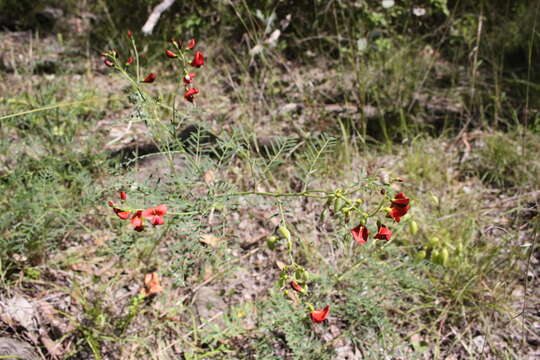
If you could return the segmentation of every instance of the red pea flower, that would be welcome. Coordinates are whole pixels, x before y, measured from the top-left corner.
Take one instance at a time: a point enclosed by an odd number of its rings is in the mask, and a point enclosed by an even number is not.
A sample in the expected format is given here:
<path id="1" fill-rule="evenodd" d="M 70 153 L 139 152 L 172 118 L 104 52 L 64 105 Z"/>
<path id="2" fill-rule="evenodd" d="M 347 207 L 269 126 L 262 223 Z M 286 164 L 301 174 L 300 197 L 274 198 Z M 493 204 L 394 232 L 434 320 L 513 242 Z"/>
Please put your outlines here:
<path id="1" fill-rule="evenodd" d="M 132 217 L 130 221 L 132 226 L 133 226 L 135 231 L 140 232 L 144 230 L 144 218 L 141 210 L 138 210 Z"/>
<path id="2" fill-rule="evenodd" d="M 326 305 L 323 310 L 315 310 L 310 313 L 311 320 L 315 323 L 320 323 L 324 321 L 327 317 L 330 309 L 330 305 Z"/>
<path id="3" fill-rule="evenodd" d="M 125 200 L 127 199 L 127 195 L 126 192 L 122 191 L 120 191 L 119 195 L 121 200 Z"/>
<path id="4" fill-rule="evenodd" d="M 114 66 L 113 62 L 108 59 L 105 59 L 104 62 L 105 65 L 109 67 L 113 67 Z"/>
<path id="5" fill-rule="evenodd" d="M 391 239 L 392 234 L 391 230 L 385 226 L 381 224 L 380 226 L 379 224 L 378 233 L 373 237 L 376 239 L 387 240 L 387 241 Z"/>
<path id="6" fill-rule="evenodd" d="M 359 225 L 351 230 L 351 234 L 352 234 L 354 240 L 359 244 L 363 244 L 367 243 L 369 233 L 367 227 L 361 224 L 359 224 Z"/>
<path id="7" fill-rule="evenodd" d="M 204 65 L 204 58 L 203 54 L 199 52 L 195 52 L 194 57 L 191 63 L 191 66 L 199 68 Z"/>
<path id="8" fill-rule="evenodd" d="M 113 208 L 113 210 L 118 217 L 123 220 L 129 219 L 130 213 L 129 211 L 124 211 L 116 207 L 112 201 L 110 201 L 109 200 L 108 205 Z"/>
<path id="9" fill-rule="evenodd" d="M 130 30 L 127 31 L 127 36 L 130 38 L 132 38 L 133 34 L 134 33 Z"/>
<path id="10" fill-rule="evenodd" d="M 392 218 L 399 223 L 402 216 L 406 215 L 410 207 L 409 202 L 410 204 L 410 199 L 405 196 L 403 192 L 399 192 L 391 202 L 390 208 L 388 211 L 388 217 Z"/>
<path id="11" fill-rule="evenodd" d="M 133 63 L 134 59 L 133 57 L 129 57 L 127 60 L 126 65 L 127 66 L 131 65 Z"/>
<path id="12" fill-rule="evenodd" d="M 167 57 L 171 58 L 175 58 L 178 56 L 175 53 L 169 50 L 166 50 L 165 53 Z"/>
<path id="13" fill-rule="evenodd" d="M 155 226 L 158 225 L 163 225 L 164 221 L 163 216 L 167 214 L 167 206 L 163 204 L 162 204 L 155 207 L 146 209 L 142 212 L 142 216 L 146 218 L 146 217 L 151 218 L 151 224 Z"/>
<path id="14" fill-rule="evenodd" d="M 153 83 L 157 77 L 158 76 L 154 73 L 151 73 L 141 82 L 146 83 Z"/>
<path id="15" fill-rule="evenodd" d="M 184 98 L 188 101 L 192 103 L 193 103 L 194 99 L 194 95 L 198 94 L 199 92 L 200 91 L 196 88 L 189 88 L 184 94 Z"/>
<path id="16" fill-rule="evenodd" d="M 393 218 L 397 223 L 399 223 L 402 216 L 406 215 L 406 214 L 409 209 L 409 208 L 408 204 L 405 208 L 396 207 L 392 207 L 388 209 L 388 213 L 387 217 Z"/>
<path id="17" fill-rule="evenodd" d="M 194 73 L 188 73 L 190 74 L 186 74 L 183 78 L 183 81 L 185 85 L 187 85 L 191 84 L 193 80 L 196 76 L 196 74 Z"/>
<path id="18" fill-rule="evenodd" d="M 192 40 L 189 40 L 187 45 L 187 49 L 192 49 L 194 48 L 196 44 L 196 40 L 194 39 L 190 39 Z"/>
<path id="19" fill-rule="evenodd" d="M 398 192 L 395 197 L 396 198 L 392 199 L 392 206 L 401 207 L 405 207 L 409 205 L 410 199 L 405 196 L 403 192 Z"/>
<path id="20" fill-rule="evenodd" d="M 295 290 L 297 292 L 302 293 L 304 292 L 303 288 L 294 281 L 292 281 L 291 280 L 290 285 L 294 291 Z"/>

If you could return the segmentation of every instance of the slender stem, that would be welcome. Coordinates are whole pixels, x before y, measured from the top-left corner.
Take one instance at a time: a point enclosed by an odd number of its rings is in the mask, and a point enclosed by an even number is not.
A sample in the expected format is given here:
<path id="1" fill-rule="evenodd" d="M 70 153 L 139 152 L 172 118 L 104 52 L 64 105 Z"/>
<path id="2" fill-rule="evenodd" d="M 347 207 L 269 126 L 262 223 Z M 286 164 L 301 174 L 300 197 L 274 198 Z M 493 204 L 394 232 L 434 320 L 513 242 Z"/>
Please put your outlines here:
<path id="1" fill-rule="evenodd" d="M 134 38 L 132 36 L 131 40 L 132 46 L 133 47 L 136 59 L 136 69 L 137 83 L 141 82 L 140 81 L 140 67 L 138 50 L 137 49 Z"/>
<path id="2" fill-rule="evenodd" d="M 57 104 L 43 107 L 35 109 L 23 111 L 18 113 L 8 114 L 9 115 L 0 116 L 0 120 L 5 120 L 11 118 L 30 114 L 38 112 L 45 111 L 62 107 L 75 105 L 88 103 L 102 101 L 119 100 L 123 99 L 119 97 L 105 98 L 101 98 L 95 97 L 90 99 Z"/>
<path id="3" fill-rule="evenodd" d="M 327 199 L 332 197 L 332 192 L 325 191 L 321 190 L 310 190 L 305 192 L 295 193 L 283 193 L 261 192 L 253 191 L 232 193 L 224 194 L 220 194 L 214 195 L 217 197 L 227 197 L 253 195 L 273 197 L 307 197 L 321 199 Z M 311 193 L 323 193 L 327 195 L 315 195 Z"/>

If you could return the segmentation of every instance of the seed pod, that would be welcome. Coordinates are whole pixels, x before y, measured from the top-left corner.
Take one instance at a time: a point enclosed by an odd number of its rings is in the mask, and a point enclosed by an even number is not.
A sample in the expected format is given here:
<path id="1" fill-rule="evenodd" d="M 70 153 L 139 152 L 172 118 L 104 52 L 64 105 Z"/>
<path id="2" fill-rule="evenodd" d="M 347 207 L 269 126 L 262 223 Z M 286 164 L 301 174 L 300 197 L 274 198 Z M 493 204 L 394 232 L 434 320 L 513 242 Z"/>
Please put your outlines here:
<path id="1" fill-rule="evenodd" d="M 434 262 L 432 263 L 441 265 L 441 260 L 440 253 L 438 249 L 436 249 L 431 252 L 431 262 Z"/>
<path id="2" fill-rule="evenodd" d="M 291 235 L 289 230 L 283 225 L 281 225 L 278 229 L 278 233 L 285 239 L 288 241 L 292 240 L 291 239 Z"/>
<path id="3" fill-rule="evenodd" d="M 418 232 L 418 227 L 417 223 L 414 220 L 409 223 L 409 230 L 412 236 L 416 235 Z"/>
<path id="4" fill-rule="evenodd" d="M 271 236 L 266 239 L 267 246 L 270 250 L 274 250 L 276 249 L 279 238 L 276 236 Z"/>
<path id="5" fill-rule="evenodd" d="M 337 198 L 334 200 L 333 209 L 334 214 L 336 214 L 343 208 L 345 204 L 344 200 L 340 198 Z"/>
<path id="6" fill-rule="evenodd" d="M 456 253 L 459 257 L 460 256 L 464 253 L 464 249 L 462 241 L 460 240 L 457 245 L 456 249 Z"/>
<path id="7" fill-rule="evenodd" d="M 446 266 L 448 263 L 449 257 L 449 253 L 447 248 L 443 248 L 441 251 L 440 258 L 441 256 L 441 264 L 442 266 Z"/>
<path id="8" fill-rule="evenodd" d="M 430 239 L 428 245 L 429 243 L 429 246 L 433 248 L 434 247 L 435 247 L 440 244 L 440 239 L 438 237 L 434 237 Z"/>
<path id="9" fill-rule="evenodd" d="M 431 200 L 432 200 L 434 204 L 438 206 L 440 201 L 439 202 L 439 198 L 436 196 L 432 194 L 431 196 Z"/>
<path id="10" fill-rule="evenodd" d="M 425 250 L 421 250 L 417 252 L 414 257 L 416 261 L 420 262 L 421 261 L 425 259 L 427 254 Z"/>

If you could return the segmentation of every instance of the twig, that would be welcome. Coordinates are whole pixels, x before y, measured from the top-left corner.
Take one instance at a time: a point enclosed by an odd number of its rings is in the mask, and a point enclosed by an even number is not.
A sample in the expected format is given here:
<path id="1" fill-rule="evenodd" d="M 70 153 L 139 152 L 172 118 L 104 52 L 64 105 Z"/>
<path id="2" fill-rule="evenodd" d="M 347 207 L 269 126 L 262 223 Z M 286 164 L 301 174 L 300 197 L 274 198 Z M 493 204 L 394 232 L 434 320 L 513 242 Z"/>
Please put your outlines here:
<path id="1" fill-rule="evenodd" d="M 168 9 L 173 4 L 175 0 L 163 0 L 160 4 L 155 7 L 142 28 L 142 32 L 146 35 L 150 35 L 153 31 L 153 30 L 159 19 L 162 13 Z"/>

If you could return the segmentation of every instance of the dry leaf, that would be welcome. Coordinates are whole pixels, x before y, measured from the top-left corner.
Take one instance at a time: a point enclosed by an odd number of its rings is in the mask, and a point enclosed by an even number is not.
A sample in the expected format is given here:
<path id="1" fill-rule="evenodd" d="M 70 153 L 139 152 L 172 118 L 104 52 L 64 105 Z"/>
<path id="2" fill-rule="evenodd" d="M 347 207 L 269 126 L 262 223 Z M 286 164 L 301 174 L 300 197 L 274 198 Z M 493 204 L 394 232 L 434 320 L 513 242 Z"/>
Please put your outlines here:
<path id="1" fill-rule="evenodd" d="M 207 185 L 209 185 L 213 184 L 215 180 L 215 175 L 214 173 L 211 169 L 204 173 L 204 180 Z"/>
<path id="2" fill-rule="evenodd" d="M 215 248 L 216 247 L 220 244 L 219 243 L 223 241 L 224 239 L 211 234 L 202 234 L 201 237 L 200 241 L 203 243 Z"/>
<path id="3" fill-rule="evenodd" d="M 36 303 L 38 312 L 42 323 L 43 324 L 49 325 L 54 323 L 55 321 L 55 316 L 54 318 L 55 311 L 54 307 L 51 304 L 44 300 L 38 300 Z"/>
<path id="4" fill-rule="evenodd" d="M 203 272 L 203 280 L 206 281 L 210 279 L 213 275 L 213 270 L 212 265 L 208 264 L 205 264 Z"/>
<path id="5" fill-rule="evenodd" d="M 6 300 L 0 303 L 2 311 L 4 314 L 3 318 L 6 317 L 6 323 L 10 323 L 15 322 L 30 331 L 35 331 L 38 327 L 36 320 L 36 310 L 34 304 L 30 302 L 25 298 L 18 295 L 14 297 Z"/>
<path id="6" fill-rule="evenodd" d="M 71 270 L 81 272 L 92 273 L 92 267 L 90 264 L 84 263 L 78 263 L 80 264 L 74 263 L 76 264 L 71 264 L 70 267 Z"/>
<path id="7" fill-rule="evenodd" d="M 44 331 L 41 331 L 42 335 L 41 333 L 40 339 L 42 343 L 45 347 L 50 355 L 54 358 L 59 358 L 63 356 L 64 354 L 64 350 L 60 343 L 57 343 L 52 340 Z"/>
<path id="8" fill-rule="evenodd" d="M 145 288 L 141 289 L 141 294 L 145 295 L 146 296 L 152 295 L 156 295 L 162 292 L 163 288 L 161 287 L 159 278 L 156 271 L 145 275 L 144 282 L 144 287 Z"/>

